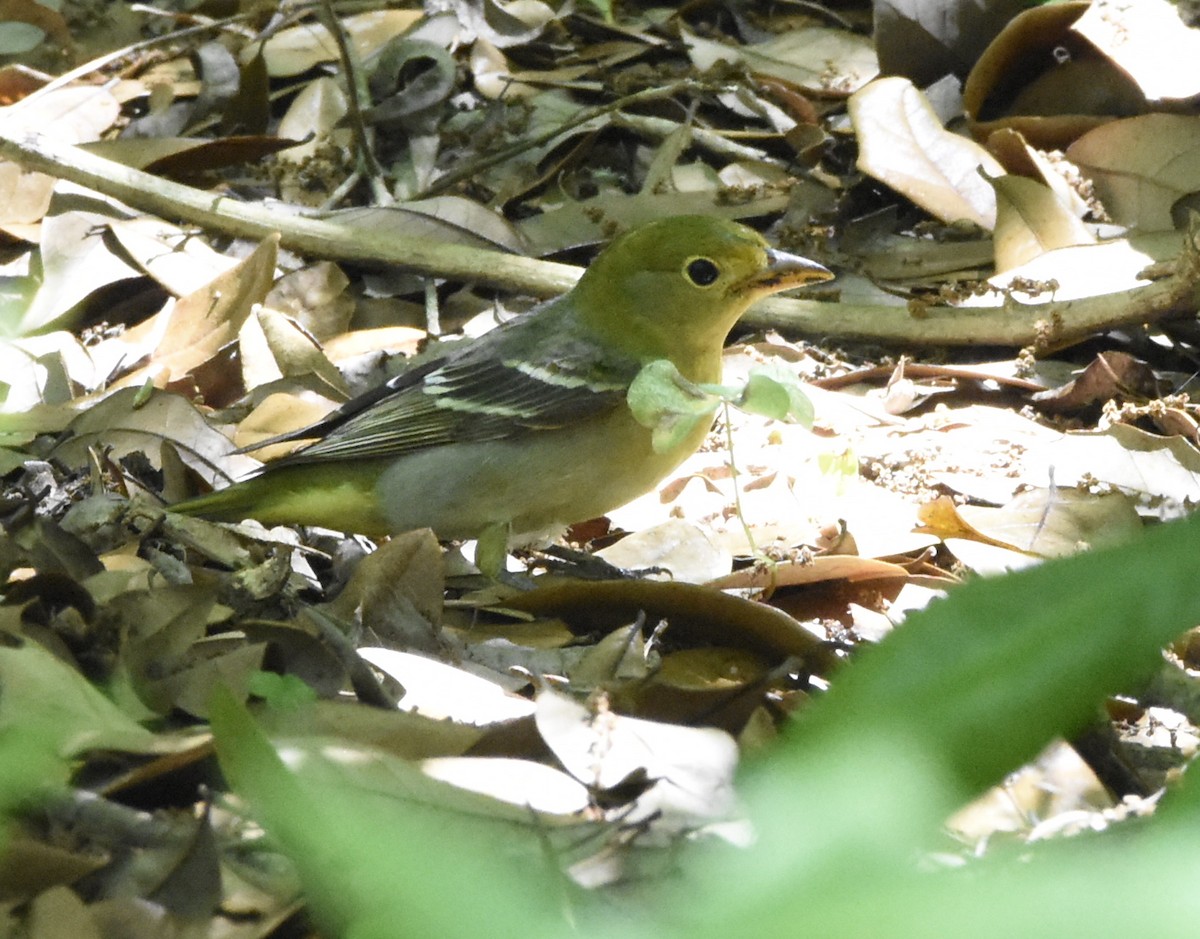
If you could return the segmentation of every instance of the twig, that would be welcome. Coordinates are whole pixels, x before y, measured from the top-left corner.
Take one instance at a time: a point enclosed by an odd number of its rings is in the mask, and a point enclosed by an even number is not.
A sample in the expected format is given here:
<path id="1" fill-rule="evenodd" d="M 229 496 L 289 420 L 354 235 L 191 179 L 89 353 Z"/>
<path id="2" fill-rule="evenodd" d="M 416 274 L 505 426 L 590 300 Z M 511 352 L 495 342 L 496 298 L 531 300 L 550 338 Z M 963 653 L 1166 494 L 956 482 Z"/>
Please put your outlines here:
<path id="1" fill-rule="evenodd" d="M 386 710 L 395 710 L 398 701 L 377 679 L 369 664 L 359 655 L 355 646 L 347 637 L 343 626 L 318 607 L 306 605 L 303 611 L 317 629 L 320 636 L 346 668 L 351 685 L 361 703 Z"/>
<path id="2" fill-rule="evenodd" d="M 1189 233 L 1169 275 L 1148 285 L 1127 290 L 1078 299 L 1025 304 L 1008 297 L 997 307 L 930 306 L 916 316 L 903 306 L 834 303 L 779 297 L 768 298 L 751 309 L 741 322 L 753 328 L 778 330 L 787 333 L 922 346 L 992 345 L 1031 348 L 1036 354 L 1045 354 L 1123 325 L 1151 323 L 1180 313 L 1195 313 L 1200 291 L 1200 228 Z"/>
<path id="3" fill-rule="evenodd" d="M 153 48 L 207 33 L 227 29 L 242 21 L 249 20 L 253 14 L 238 14 L 227 18 L 208 21 L 126 46 L 95 58 L 59 76 L 29 94 L 12 106 L 13 111 L 30 108 L 41 98 L 122 59 Z"/>
<path id="4" fill-rule="evenodd" d="M 723 399 L 722 404 L 727 453 L 734 498 L 735 512 L 745 535 L 751 556 L 758 558 L 760 553 L 748 521 L 744 513 L 741 496 L 741 485 L 739 479 L 740 472 L 737 467 L 735 457 L 735 450 L 730 407 L 729 401 Z"/>
<path id="5" fill-rule="evenodd" d="M 239 238 L 261 239 L 279 232 L 282 246 L 308 256 L 379 265 L 392 265 L 421 274 L 483 284 L 542 297 L 554 296 L 570 288 L 581 273 L 580 268 L 469 246 L 443 243 L 366 226 L 294 214 L 289 206 L 247 203 L 175 183 L 95 155 L 83 149 L 55 142 L 44 135 L 21 130 L 10 134 L 0 124 L 0 157 L 22 164 L 26 168 L 77 183 L 125 203 L 137 210 Z"/>
<path id="6" fill-rule="evenodd" d="M 383 180 L 384 172 L 374 153 L 374 133 L 366 127 L 362 112 L 362 101 L 369 98 L 369 93 L 364 75 L 356 60 L 353 48 L 347 41 L 344 27 L 334 11 L 332 0 L 323 0 L 321 8 L 321 20 L 338 47 L 347 91 L 348 119 L 355 140 L 359 165 L 369 182 L 376 205 L 390 205 L 394 201 Z"/>
<path id="7" fill-rule="evenodd" d="M 278 232 L 284 247 L 309 256 L 362 263 L 389 264 L 424 275 L 477 283 L 540 297 L 554 296 L 570 288 L 581 273 L 576 267 L 469 246 L 448 244 L 287 212 L 286 208 L 247 203 L 184 186 L 23 130 L 7 133 L 0 123 L 0 156 L 41 172 L 78 183 L 144 212 L 237 237 L 261 239 Z M 773 297 L 756 305 L 742 321 L 753 328 L 771 328 L 794 334 L 903 344 L 909 346 L 995 345 L 1032 348 L 1042 354 L 1122 325 L 1153 322 L 1179 312 L 1195 312 L 1200 281 L 1200 230 L 1190 232 L 1170 274 L 1144 287 L 1075 300 L 1023 304 L 1009 298 L 995 308 L 929 307 L 918 317 L 902 306 L 867 305 Z"/>

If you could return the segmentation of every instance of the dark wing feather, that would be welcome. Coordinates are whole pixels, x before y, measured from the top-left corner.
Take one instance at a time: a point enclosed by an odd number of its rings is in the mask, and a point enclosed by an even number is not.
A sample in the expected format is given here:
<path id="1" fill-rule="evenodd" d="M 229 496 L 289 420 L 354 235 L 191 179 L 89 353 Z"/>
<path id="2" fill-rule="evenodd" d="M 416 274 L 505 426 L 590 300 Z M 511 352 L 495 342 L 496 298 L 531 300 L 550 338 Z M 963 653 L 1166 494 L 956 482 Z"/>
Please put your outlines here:
<path id="1" fill-rule="evenodd" d="M 453 443 L 497 440 L 525 430 L 558 428 L 624 405 L 625 394 L 639 366 L 635 360 L 620 358 L 603 359 L 594 345 L 550 334 L 513 333 L 492 338 L 492 334 L 460 353 L 429 363 L 349 402 L 313 427 L 297 432 L 296 437 L 322 436 L 314 443 L 278 461 L 292 464 L 347 459 L 392 458 L 424 449 Z M 538 366 L 525 364 L 532 358 Z"/>

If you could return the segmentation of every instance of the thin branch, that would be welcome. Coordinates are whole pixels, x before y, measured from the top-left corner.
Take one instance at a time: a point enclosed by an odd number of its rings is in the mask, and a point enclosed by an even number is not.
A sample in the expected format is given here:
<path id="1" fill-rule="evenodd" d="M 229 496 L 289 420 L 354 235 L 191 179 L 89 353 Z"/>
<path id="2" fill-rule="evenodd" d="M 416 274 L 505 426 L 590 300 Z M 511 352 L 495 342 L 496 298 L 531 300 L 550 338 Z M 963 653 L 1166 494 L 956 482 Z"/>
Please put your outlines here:
<path id="1" fill-rule="evenodd" d="M 73 69 L 56 77 L 45 85 L 35 90 L 10 107 L 14 110 L 31 108 L 40 99 L 116 62 L 160 46 L 167 45 L 186 39 L 212 32 L 230 29 L 239 23 L 251 19 L 251 14 L 242 13 L 222 19 L 204 21 L 196 25 L 134 43 L 94 58 Z"/>
<path id="2" fill-rule="evenodd" d="M 990 345 L 1031 348 L 1036 354 L 1045 354 L 1121 326 L 1152 323 L 1178 314 L 1195 314 L 1200 296 L 1200 228 L 1189 233 L 1170 273 L 1146 286 L 1084 298 L 1025 304 L 1008 297 L 997 307 L 929 306 L 916 316 L 905 306 L 855 304 L 772 297 L 757 304 L 741 321 L 752 328 L 775 329 L 788 334 L 814 335 L 916 346 Z"/>
<path id="3" fill-rule="evenodd" d="M 0 124 L 0 156 L 34 170 L 75 182 L 121 201 L 138 210 L 236 237 L 260 239 L 279 232 L 283 247 L 311 256 L 362 263 L 387 264 L 425 275 L 482 284 L 541 297 L 554 296 L 570 288 L 581 272 L 576 267 L 469 246 L 449 244 L 296 214 L 289 207 L 247 203 L 181 185 L 22 130 L 7 135 Z M 778 329 L 792 334 L 897 343 L 907 345 L 997 345 L 1050 351 L 1122 325 L 1152 322 L 1178 313 L 1195 313 L 1200 282 L 1200 231 L 1191 232 L 1170 274 L 1144 287 L 1082 299 L 1025 304 L 1008 299 L 998 308 L 929 307 L 916 317 L 906 307 L 770 298 L 755 306 L 742 321 L 752 327 Z"/>
<path id="4" fill-rule="evenodd" d="M 332 0 L 323 0 L 321 8 L 321 21 L 336 43 L 339 53 L 347 93 L 348 119 L 356 144 L 358 161 L 362 171 L 369 181 L 375 203 L 379 205 L 391 205 L 394 201 L 384 181 L 384 172 L 374 152 L 374 130 L 367 128 L 363 119 L 362 101 L 370 98 L 366 80 L 352 46 L 347 39 L 344 26 L 333 8 Z"/>
<path id="5" fill-rule="evenodd" d="M 41 134 L 22 130 L 9 135 L 0 124 L 0 157 L 41 172 L 85 186 L 122 202 L 136 210 L 232 236 L 257 240 L 278 233 L 284 247 L 309 256 L 376 265 L 392 265 L 421 274 L 478 283 L 541 297 L 554 296 L 572 287 L 581 272 L 576 267 L 475 247 L 435 242 L 426 237 L 416 237 L 304 215 L 287 205 L 250 203 L 185 186 L 97 156 L 83 149 L 54 141 Z"/>

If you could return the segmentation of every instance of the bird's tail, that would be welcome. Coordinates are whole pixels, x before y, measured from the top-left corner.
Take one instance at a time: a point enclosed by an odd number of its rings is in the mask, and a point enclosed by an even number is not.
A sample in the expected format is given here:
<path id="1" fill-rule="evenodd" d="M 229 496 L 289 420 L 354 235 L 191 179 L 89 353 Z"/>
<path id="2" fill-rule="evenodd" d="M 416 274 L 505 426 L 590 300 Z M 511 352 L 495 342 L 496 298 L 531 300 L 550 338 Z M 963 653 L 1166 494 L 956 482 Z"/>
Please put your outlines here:
<path id="1" fill-rule="evenodd" d="M 389 529 L 375 487 L 381 469 L 368 460 L 360 463 L 308 464 L 281 466 L 222 489 L 187 499 L 170 506 L 171 512 L 218 521 L 233 522 L 253 518 L 268 526 L 282 524 L 309 525 L 370 535 L 385 535 Z"/>

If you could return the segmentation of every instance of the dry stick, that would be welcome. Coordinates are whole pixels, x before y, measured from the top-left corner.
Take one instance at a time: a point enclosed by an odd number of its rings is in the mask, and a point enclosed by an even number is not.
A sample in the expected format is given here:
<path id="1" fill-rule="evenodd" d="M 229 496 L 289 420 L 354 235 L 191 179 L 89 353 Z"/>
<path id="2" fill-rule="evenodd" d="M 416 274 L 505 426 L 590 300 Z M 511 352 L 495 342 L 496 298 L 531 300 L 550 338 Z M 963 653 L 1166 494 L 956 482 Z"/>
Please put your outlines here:
<path id="1" fill-rule="evenodd" d="M 740 322 L 755 328 L 812 334 L 815 330 L 826 336 L 910 345 L 941 346 L 982 345 L 1028 347 L 1038 354 L 1045 354 L 1122 325 L 1147 324 L 1180 313 L 1194 314 L 1200 301 L 1200 227 L 1188 233 L 1179 256 L 1168 265 L 1170 273 L 1146 286 L 1079 299 L 1025 304 L 1007 295 L 999 307 L 963 308 L 951 306 L 932 306 L 914 316 L 906 307 L 804 302 L 773 296 L 755 306 Z"/>
<path id="2" fill-rule="evenodd" d="M 422 274 L 475 282 L 539 296 L 554 296 L 570 288 L 582 273 L 578 268 L 480 248 L 435 242 L 427 238 L 381 233 L 369 226 L 355 226 L 298 214 L 288 205 L 248 203 L 175 183 L 97 156 L 80 148 L 56 142 L 37 132 L 7 135 L 0 124 L 0 156 L 35 170 L 85 186 L 141 211 L 235 237 L 261 239 L 279 233 L 283 247 L 310 256 L 370 264 L 391 264 Z"/>
<path id="3" fill-rule="evenodd" d="M 357 150 L 357 160 L 370 185 L 376 205 L 391 205 L 394 201 L 384 182 L 384 172 L 374 152 L 374 131 L 367 128 L 363 119 L 361 101 L 370 100 L 366 81 L 355 52 L 348 40 L 342 22 L 338 19 L 331 0 L 323 0 L 321 19 L 326 29 L 334 39 L 338 49 L 347 91 L 348 115 Z"/>
<path id="4" fill-rule="evenodd" d="M 104 54 L 58 76 L 12 105 L 12 109 L 27 109 L 35 105 L 39 99 L 109 65 L 122 59 L 153 48 L 207 33 L 231 28 L 238 23 L 251 19 L 250 14 L 239 14 L 228 18 L 202 22 L 196 25 L 138 42 Z"/>
<path id="5" fill-rule="evenodd" d="M 311 256 L 364 263 L 390 264 L 421 274 L 477 283 L 548 298 L 570 288 L 582 272 L 576 267 L 467 246 L 436 243 L 423 238 L 378 233 L 371 229 L 289 213 L 287 207 L 245 203 L 174 183 L 26 131 L 7 134 L 0 123 L 0 156 L 34 170 L 75 182 L 123 202 L 137 210 L 234 236 L 261 239 L 278 231 L 283 247 Z M 1152 322 L 1174 313 L 1195 310 L 1200 279 L 1200 231 L 1192 231 L 1170 275 L 1142 288 L 1078 300 L 1023 304 L 1007 299 L 999 308 L 930 307 L 918 318 L 902 307 L 818 302 L 775 297 L 758 304 L 742 321 L 756 328 L 775 328 L 792 333 L 918 345 L 1000 345 L 1052 350 L 1123 324 Z"/>

